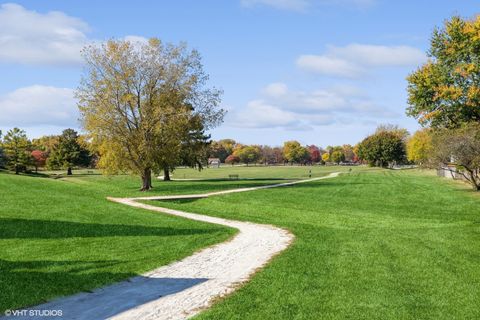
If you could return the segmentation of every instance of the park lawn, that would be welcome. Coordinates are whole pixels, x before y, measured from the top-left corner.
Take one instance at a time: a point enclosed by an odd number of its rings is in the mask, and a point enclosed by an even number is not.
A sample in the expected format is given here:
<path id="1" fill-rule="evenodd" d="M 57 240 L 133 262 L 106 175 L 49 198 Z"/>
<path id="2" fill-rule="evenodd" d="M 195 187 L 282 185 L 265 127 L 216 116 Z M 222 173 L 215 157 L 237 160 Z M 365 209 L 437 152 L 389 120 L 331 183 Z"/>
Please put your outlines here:
<path id="1" fill-rule="evenodd" d="M 401 171 L 382 170 L 363 172 L 354 169 L 352 173 L 335 178 L 281 188 L 225 195 L 190 202 L 176 201 L 149 201 L 157 205 L 226 218 L 272 224 L 289 229 L 297 237 L 291 247 L 275 258 L 246 285 L 198 316 L 199 319 L 480 319 L 480 281 L 480 197 L 461 185 L 413 170 Z"/>
<path id="2" fill-rule="evenodd" d="M 139 179 L 127 176 L 107 177 L 91 175 L 85 176 L 80 175 L 58 180 L 39 177 L 19 176 L 0 171 L 0 311 L 38 304 L 59 296 L 85 291 L 134 276 L 187 256 L 204 247 L 227 240 L 235 234 L 236 230 L 217 225 L 203 223 L 129 207 L 107 201 L 105 196 L 138 196 L 147 194 L 138 192 Z M 268 183 L 271 181 L 223 181 L 215 183 L 207 181 L 194 183 L 180 182 L 156 182 L 156 190 L 148 195 L 158 194 L 202 192 L 242 186 L 250 186 Z"/>
<path id="3" fill-rule="evenodd" d="M 322 176 L 326 173 L 337 171 L 347 172 L 352 168 L 359 170 L 363 167 L 333 166 L 293 166 L 289 165 L 271 166 L 251 165 L 247 167 L 244 165 L 238 166 L 223 165 L 218 168 L 212 167 L 199 171 L 194 169 L 186 168 L 180 168 L 175 170 L 172 176 L 173 178 L 182 179 L 186 178 L 197 179 L 223 179 L 228 178 L 229 175 L 238 175 L 240 179 L 305 179 L 310 177 L 318 177 Z"/>

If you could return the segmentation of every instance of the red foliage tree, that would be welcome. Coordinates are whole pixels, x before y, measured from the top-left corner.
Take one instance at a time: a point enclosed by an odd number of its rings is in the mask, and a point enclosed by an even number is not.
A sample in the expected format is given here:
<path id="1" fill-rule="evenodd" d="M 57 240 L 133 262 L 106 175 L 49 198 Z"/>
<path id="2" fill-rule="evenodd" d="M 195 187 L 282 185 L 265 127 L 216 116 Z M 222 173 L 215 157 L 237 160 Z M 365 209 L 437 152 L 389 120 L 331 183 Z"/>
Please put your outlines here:
<path id="1" fill-rule="evenodd" d="M 321 155 L 320 150 L 317 146 L 313 145 L 311 145 L 307 147 L 310 155 L 310 161 L 313 163 L 317 163 L 321 161 Z"/>
<path id="2" fill-rule="evenodd" d="M 239 163 L 240 162 L 240 158 L 237 156 L 232 154 L 230 155 L 225 159 L 225 163 L 230 164 L 232 164 L 232 167 L 235 163 Z"/>
<path id="3" fill-rule="evenodd" d="M 37 172 L 38 171 L 38 167 L 44 167 L 46 163 L 47 158 L 46 153 L 40 150 L 33 150 L 31 153 L 31 155 L 33 159 L 33 163 Z"/>

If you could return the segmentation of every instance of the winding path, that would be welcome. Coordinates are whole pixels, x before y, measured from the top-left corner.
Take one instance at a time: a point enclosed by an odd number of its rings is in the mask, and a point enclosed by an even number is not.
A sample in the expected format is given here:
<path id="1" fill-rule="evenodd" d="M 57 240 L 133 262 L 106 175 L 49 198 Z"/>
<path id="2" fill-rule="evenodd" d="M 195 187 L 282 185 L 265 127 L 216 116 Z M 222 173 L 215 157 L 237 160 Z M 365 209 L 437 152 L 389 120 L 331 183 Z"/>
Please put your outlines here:
<path id="1" fill-rule="evenodd" d="M 284 250 L 292 243 L 294 236 L 286 230 L 274 226 L 229 220 L 139 203 L 137 200 L 158 200 L 196 198 L 203 198 L 219 195 L 293 185 L 306 182 L 320 180 L 338 176 L 338 172 L 322 177 L 257 187 L 242 188 L 197 195 L 161 196 L 130 198 L 107 198 L 111 201 L 131 206 L 187 218 L 236 228 L 240 231 L 229 241 L 209 247 L 181 260 L 128 280 L 86 293 L 77 294 L 34 307 L 28 310 L 62 310 L 63 319 L 79 319 L 83 320 L 110 319 L 182 319 L 193 316 L 209 306 L 212 301 L 234 291 L 238 286 L 247 281 L 253 274 L 267 263 L 270 259 Z M 34 317 L 17 317 L 13 319 L 37 319 Z"/>

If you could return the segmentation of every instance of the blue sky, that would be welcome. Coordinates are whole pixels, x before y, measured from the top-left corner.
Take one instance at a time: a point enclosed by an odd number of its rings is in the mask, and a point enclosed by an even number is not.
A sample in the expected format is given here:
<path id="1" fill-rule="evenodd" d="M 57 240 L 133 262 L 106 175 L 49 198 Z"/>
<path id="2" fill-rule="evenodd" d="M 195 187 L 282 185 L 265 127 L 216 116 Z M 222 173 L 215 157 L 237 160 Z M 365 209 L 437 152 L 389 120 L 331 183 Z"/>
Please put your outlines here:
<path id="1" fill-rule="evenodd" d="M 406 76 L 424 61 L 432 29 L 454 14 L 469 18 L 480 12 L 480 4 L 472 1 L 302 0 L 256 0 L 98 1 L 43 1 L 0 2 L 0 129 L 4 131 L 15 126 L 24 128 L 31 137 L 61 132 L 66 127 L 80 128 L 73 93 L 81 76 L 82 64 L 78 51 L 85 43 L 113 38 L 156 37 L 168 42 L 184 41 L 201 52 L 206 72 L 210 74 L 210 84 L 224 90 L 222 106 L 229 111 L 224 124 L 211 132 L 214 139 L 232 138 L 244 143 L 280 145 L 285 140 L 296 139 L 305 144 L 327 145 L 349 143 L 354 144 L 373 131 L 378 124 L 387 123 L 397 124 L 412 131 L 418 128 L 416 121 L 405 116 L 406 98 Z"/>

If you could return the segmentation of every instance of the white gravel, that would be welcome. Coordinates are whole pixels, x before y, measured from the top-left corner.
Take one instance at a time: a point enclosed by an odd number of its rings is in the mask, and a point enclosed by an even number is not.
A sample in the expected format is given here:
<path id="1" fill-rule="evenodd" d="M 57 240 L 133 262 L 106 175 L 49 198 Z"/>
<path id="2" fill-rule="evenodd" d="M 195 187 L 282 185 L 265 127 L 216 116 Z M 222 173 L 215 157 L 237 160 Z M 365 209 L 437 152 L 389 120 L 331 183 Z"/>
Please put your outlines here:
<path id="1" fill-rule="evenodd" d="M 229 220 L 159 207 L 136 202 L 138 200 L 172 199 L 177 198 L 198 198 L 277 187 L 288 186 L 309 181 L 319 180 L 337 176 L 340 173 L 333 173 L 324 177 L 257 187 L 235 189 L 199 195 L 126 198 L 109 198 L 109 200 L 131 206 L 173 215 L 195 220 L 218 224 L 239 229 L 237 235 L 229 241 L 209 247 L 181 260 L 134 278 L 87 293 L 83 293 L 55 300 L 51 302 L 28 309 L 31 310 L 62 310 L 63 316 L 54 319 L 80 319 L 84 320 L 107 319 L 183 319 L 193 316 L 209 306 L 213 300 L 233 292 L 238 286 L 245 282 L 274 256 L 287 248 L 295 237 L 286 230 L 274 226 Z M 10 317 L 16 319 L 36 319 L 36 317 Z"/>

